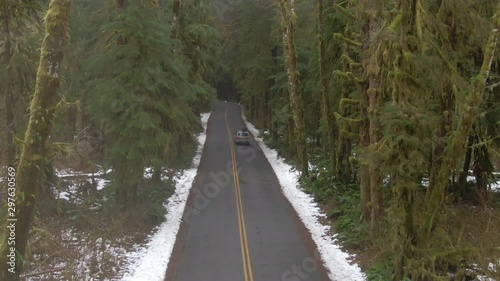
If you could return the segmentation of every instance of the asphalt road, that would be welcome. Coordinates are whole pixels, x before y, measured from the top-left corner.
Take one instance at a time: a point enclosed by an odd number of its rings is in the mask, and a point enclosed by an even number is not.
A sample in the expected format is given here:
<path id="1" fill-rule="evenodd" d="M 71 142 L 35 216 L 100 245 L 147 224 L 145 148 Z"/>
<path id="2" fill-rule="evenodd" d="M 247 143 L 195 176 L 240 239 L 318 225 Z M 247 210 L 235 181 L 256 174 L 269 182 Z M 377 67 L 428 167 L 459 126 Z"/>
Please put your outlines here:
<path id="1" fill-rule="evenodd" d="M 209 120 L 206 141 L 197 177 L 194 184 L 167 273 L 166 280 L 188 281 L 273 281 L 328 280 L 325 270 L 315 254 L 315 247 L 308 233 L 291 206 L 281 192 L 278 181 L 269 163 L 253 138 L 249 146 L 233 146 L 233 133 L 244 126 L 239 105 L 228 103 L 218 102 Z M 234 172 L 236 166 L 238 171 Z"/>

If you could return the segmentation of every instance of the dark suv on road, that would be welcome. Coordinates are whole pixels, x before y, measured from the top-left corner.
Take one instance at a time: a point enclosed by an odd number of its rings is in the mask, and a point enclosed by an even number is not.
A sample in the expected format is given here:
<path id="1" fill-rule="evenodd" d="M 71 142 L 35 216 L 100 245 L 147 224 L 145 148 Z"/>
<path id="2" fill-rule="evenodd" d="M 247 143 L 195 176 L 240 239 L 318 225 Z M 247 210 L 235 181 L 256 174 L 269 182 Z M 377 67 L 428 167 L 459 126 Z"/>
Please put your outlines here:
<path id="1" fill-rule="evenodd" d="M 249 145 L 250 143 L 250 135 L 246 129 L 242 129 L 242 130 L 236 132 L 235 134 L 234 141 L 235 145 L 243 144 L 245 145 Z"/>

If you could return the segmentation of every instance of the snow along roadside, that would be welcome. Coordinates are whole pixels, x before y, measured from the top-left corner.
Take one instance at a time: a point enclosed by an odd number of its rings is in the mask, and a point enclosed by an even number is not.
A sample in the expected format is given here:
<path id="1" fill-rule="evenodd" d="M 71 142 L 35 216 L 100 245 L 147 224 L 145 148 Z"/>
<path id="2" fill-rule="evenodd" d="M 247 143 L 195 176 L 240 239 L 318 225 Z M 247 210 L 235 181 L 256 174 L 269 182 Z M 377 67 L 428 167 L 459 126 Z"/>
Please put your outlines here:
<path id="1" fill-rule="evenodd" d="M 211 113 L 204 113 L 200 115 L 204 131 L 197 136 L 198 144 L 196 155 L 193 159 L 191 168 L 185 170 L 175 178 L 176 189 L 174 193 L 168 200 L 166 207 L 167 211 L 166 220 L 159 226 L 146 245 L 133 252 L 128 255 L 128 265 L 122 280 L 137 280 L 160 281 L 164 280 L 168 265 L 180 226 L 188 196 L 198 169 L 206 137 L 207 122 Z"/>
<path id="2" fill-rule="evenodd" d="M 319 220 L 320 217 L 326 217 L 319 207 L 312 196 L 302 191 L 299 185 L 299 172 L 279 158 L 277 152 L 267 147 L 260 136 L 258 130 L 243 116 L 246 125 L 253 135 L 267 158 L 280 182 L 282 191 L 298 214 L 300 218 L 310 233 L 317 247 L 331 280 L 339 281 L 348 280 L 352 281 L 365 280 L 364 275 L 358 265 L 351 265 L 348 260 L 350 255 L 342 251 L 337 244 L 335 239 L 329 235 L 330 227 L 322 224 Z"/>

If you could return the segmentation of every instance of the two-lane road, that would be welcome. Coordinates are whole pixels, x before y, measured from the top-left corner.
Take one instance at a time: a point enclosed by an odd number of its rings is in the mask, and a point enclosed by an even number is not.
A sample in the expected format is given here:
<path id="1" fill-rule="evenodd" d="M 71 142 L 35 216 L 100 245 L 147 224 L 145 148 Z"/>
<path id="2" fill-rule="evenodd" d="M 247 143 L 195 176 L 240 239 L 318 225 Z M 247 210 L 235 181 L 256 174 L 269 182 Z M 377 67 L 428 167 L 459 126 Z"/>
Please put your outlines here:
<path id="1" fill-rule="evenodd" d="M 251 146 L 233 146 L 233 133 L 244 126 L 239 105 L 218 102 L 208 122 L 207 137 L 196 181 L 195 181 L 167 274 L 167 281 L 272 281 L 329 280 L 321 263 L 316 257 L 314 244 L 295 212 L 281 192 L 278 181 L 269 163 L 257 144 L 252 139 Z"/>

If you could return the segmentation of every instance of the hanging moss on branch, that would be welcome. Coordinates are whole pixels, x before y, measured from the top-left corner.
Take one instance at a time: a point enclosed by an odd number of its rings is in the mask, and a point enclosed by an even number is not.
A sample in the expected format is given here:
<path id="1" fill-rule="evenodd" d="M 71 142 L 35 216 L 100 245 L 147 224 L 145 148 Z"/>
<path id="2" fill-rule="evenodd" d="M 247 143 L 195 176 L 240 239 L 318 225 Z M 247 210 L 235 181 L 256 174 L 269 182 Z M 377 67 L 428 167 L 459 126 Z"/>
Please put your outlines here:
<path id="1" fill-rule="evenodd" d="M 479 74 L 472 80 L 469 94 L 467 95 L 464 108 L 461 113 L 461 119 L 457 128 L 452 134 L 450 143 L 446 148 L 440 169 L 433 187 L 428 189 L 426 209 L 422 237 L 423 241 L 428 240 L 436 222 L 436 217 L 440 210 L 446 195 L 446 189 L 448 186 L 448 182 L 456 162 L 465 153 L 468 136 L 477 117 L 477 111 L 483 101 L 484 94 L 486 86 L 486 82 L 490 72 L 496 50 L 497 51 L 500 32 L 500 2 L 493 17 L 492 28 L 484 50 L 483 60 Z"/>

